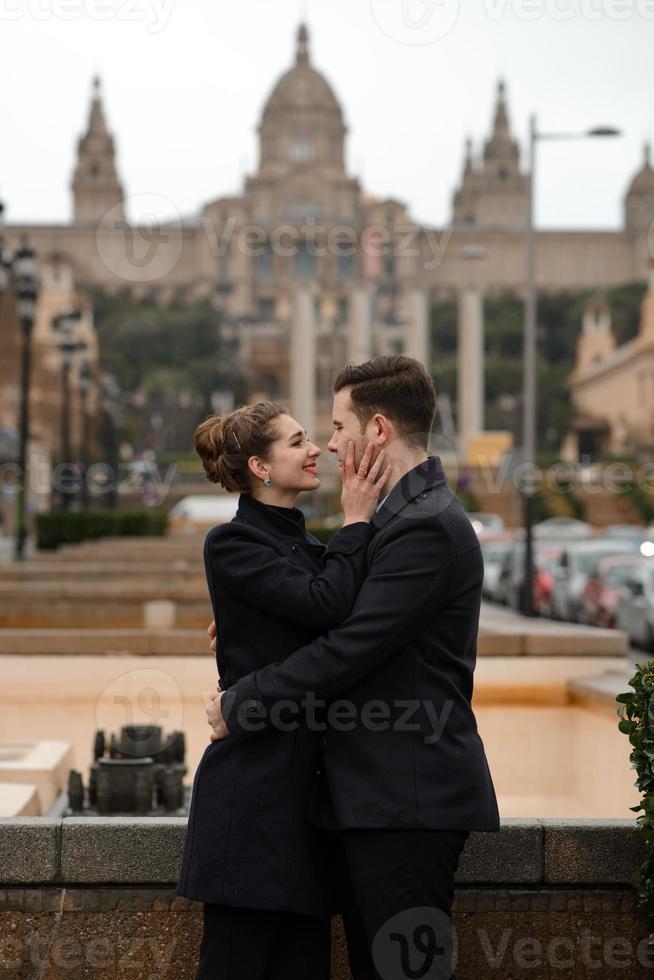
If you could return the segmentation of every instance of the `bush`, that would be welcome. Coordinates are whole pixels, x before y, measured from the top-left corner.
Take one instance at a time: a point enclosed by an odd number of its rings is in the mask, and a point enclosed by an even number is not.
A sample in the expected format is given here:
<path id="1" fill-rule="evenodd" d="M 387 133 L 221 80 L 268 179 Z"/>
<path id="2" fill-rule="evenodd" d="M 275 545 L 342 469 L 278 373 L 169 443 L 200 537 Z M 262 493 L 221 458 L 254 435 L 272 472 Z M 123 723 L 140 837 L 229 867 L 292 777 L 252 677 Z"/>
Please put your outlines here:
<path id="1" fill-rule="evenodd" d="M 454 489 L 453 487 L 455 493 L 464 509 L 468 513 L 479 512 L 479 504 L 477 499 L 473 492 L 465 486 L 458 484 Z"/>
<path id="2" fill-rule="evenodd" d="M 79 512 L 53 511 L 35 514 L 37 546 L 40 550 L 53 550 L 62 544 L 71 544 L 105 537 L 128 536 L 164 536 L 167 526 L 167 516 L 164 512 L 146 509 L 126 510 L 99 509 Z"/>
<path id="3" fill-rule="evenodd" d="M 634 871 L 631 882 L 638 894 L 638 906 L 649 920 L 650 928 L 654 928 L 654 777 L 653 773 L 654 759 L 654 660 L 637 665 L 635 674 L 628 682 L 632 690 L 617 696 L 619 721 L 618 727 L 621 732 L 628 736 L 631 749 L 629 760 L 637 775 L 635 784 L 641 795 L 641 803 L 629 809 L 640 814 L 636 819 L 645 847 L 645 860 Z M 654 940 L 654 930 L 649 935 L 650 940 Z"/>
<path id="4" fill-rule="evenodd" d="M 649 524 L 654 522 L 654 503 L 650 495 L 634 481 L 626 481 L 624 488 L 624 495 L 631 503 L 645 524 Z"/>

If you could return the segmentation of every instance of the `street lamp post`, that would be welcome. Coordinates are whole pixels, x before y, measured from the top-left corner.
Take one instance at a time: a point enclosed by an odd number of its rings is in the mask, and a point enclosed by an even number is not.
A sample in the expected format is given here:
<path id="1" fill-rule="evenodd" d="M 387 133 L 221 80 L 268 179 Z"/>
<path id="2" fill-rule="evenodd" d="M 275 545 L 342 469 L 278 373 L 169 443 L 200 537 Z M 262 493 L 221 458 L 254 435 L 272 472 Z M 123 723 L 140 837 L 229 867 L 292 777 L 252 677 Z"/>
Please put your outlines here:
<path id="1" fill-rule="evenodd" d="M 53 329 L 63 337 L 58 344 L 62 357 L 62 394 L 61 417 L 61 460 L 64 467 L 71 465 L 72 459 L 70 432 L 70 376 L 74 355 L 79 351 L 86 348 L 86 343 L 71 339 L 75 324 L 81 317 L 81 310 L 71 309 L 55 317 L 52 322 Z M 67 486 L 63 483 L 61 497 L 61 509 L 68 510 L 71 501 Z"/>
<path id="2" fill-rule="evenodd" d="M 88 407 L 88 401 L 93 381 L 93 373 L 91 365 L 88 359 L 84 359 L 81 363 L 79 377 L 79 384 L 81 407 L 80 467 L 81 471 L 81 501 L 83 509 L 89 509 L 89 492 L 87 482 L 87 475 L 90 457 L 90 419 Z"/>
<path id="3" fill-rule="evenodd" d="M 19 434 L 19 450 L 18 469 L 20 482 L 17 495 L 15 557 L 18 562 L 24 559 L 27 534 L 27 505 L 28 489 L 27 461 L 30 419 L 30 398 L 32 334 L 35 320 L 38 286 L 36 272 L 36 253 L 24 238 L 11 263 L 13 283 L 22 335 Z"/>
<path id="4" fill-rule="evenodd" d="M 118 497 L 119 455 L 118 436 L 120 421 L 120 390 L 117 382 L 112 372 L 108 368 L 101 369 L 100 381 L 101 387 L 100 395 L 102 407 L 101 418 L 101 432 L 100 439 L 103 450 L 103 454 L 109 465 L 109 480 L 107 504 L 111 509 L 118 506 Z"/>
<path id="5" fill-rule="evenodd" d="M 534 571 L 533 548 L 533 498 L 535 491 L 534 476 L 537 438 L 536 433 L 537 380 L 536 367 L 537 302 L 536 271 L 537 260 L 534 213 L 535 200 L 536 151 L 538 142 L 546 140 L 571 140 L 600 137 L 613 137 L 621 135 L 619 130 L 609 127 L 597 127 L 581 133 L 543 133 L 538 131 L 536 116 L 532 114 L 529 121 L 529 188 L 527 222 L 525 325 L 524 332 L 523 405 L 523 462 L 524 472 L 522 482 L 524 523 L 525 529 L 524 583 L 522 609 L 524 615 L 533 617 L 533 583 Z M 527 475 L 528 468 L 532 472 Z"/>

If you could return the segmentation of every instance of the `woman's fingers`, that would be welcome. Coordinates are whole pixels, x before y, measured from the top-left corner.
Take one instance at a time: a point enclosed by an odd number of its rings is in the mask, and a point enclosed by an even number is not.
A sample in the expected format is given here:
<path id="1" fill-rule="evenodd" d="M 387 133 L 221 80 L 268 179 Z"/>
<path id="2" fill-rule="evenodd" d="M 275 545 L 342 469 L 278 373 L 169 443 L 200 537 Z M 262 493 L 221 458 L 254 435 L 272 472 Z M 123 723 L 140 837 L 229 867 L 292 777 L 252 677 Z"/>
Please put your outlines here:
<path id="1" fill-rule="evenodd" d="M 344 469 L 344 475 L 346 479 L 354 474 L 354 440 L 349 440 L 347 445 Z"/>
<path id="2" fill-rule="evenodd" d="M 380 490 L 386 483 L 391 474 L 392 470 L 392 466 L 390 463 L 386 468 L 382 474 L 380 478 L 374 485 L 376 489 Z"/>
<path id="3" fill-rule="evenodd" d="M 385 450 L 381 449 L 374 463 L 370 469 L 368 476 L 374 480 L 375 475 L 379 472 L 385 454 Z"/>
<path id="4" fill-rule="evenodd" d="M 357 475 L 361 478 L 365 478 L 368 474 L 368 469 L 370 465 L 370 461 L 372 457 L 372 453 L 374 448 L 372 443 L 368 443 L 363 455 L 359 466 L 359 470 Z"/>

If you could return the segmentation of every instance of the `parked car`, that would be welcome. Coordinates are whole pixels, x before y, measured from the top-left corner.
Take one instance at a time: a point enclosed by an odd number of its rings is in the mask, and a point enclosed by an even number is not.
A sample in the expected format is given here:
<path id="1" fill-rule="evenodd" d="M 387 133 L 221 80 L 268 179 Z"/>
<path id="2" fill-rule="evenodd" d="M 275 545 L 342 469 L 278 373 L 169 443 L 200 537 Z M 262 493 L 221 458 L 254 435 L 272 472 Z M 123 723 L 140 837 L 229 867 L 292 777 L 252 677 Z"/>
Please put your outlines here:
<path id="1" fill-rule="evenodd" d="M 596 571 L 601 560 L 610 556 L 639 554 L 639 544 L 629 540 L 605 540 L 601 539 L 575 542 L 563 550 L 555 567 L 554 581 L 552 593 L 552 618 L 575 622 L 579 621 L 582 603 L 582 597 L 586 583 Z"/>
<path id="2" fill-rule="evenodd" d="M 214 494 L 210 493 L 205 495 L 190 495 L 183 498 L 176 503 L 169 513 L 169 526 L 172 531 L 190 531 L 207 529 L 217 524 L 228 522 L 235 516 L 238 505 L 238 495 Z"/>
<path id="3" fill-rule="evenodd" d="M 474 528 L 478 535 L 492 533 L 494 534 L 503 532 L 505 527 L 503 519 L 497 514 L 481 512 L 469 512 L 468 516 Z"/>
<path id="4" fill-rule="evenodd" d="M 561 544 L 553 544 L 537 549 L 536 569 L 534 581 L 534 589 L 533 602 L 534 610 L 541 616 L 550 618 L 552 614 L 552 594 L 554 582 L 555 569 L 562 550 Z"/>
<path id="5" fill-rule="evenodd" d="M 617 628 L 626 631 L 631 641 L 649 651 L 654 653 L 654 561 L 648 558 L 644 558 L 635 564 L 629 575 L 621 585 L 616 607 L 615 620 Z"/>
<path id="6" fill-rule="evenodd" d="M 641 540 L 646 540 L 649 536 L 646 527 L 636 524 L 613 524 L 605 527 L 602 532 L 601 539 L 626 539 L 637 538 Z"/>
<path id="7" fill-rule="evenodd" d="M 484 570 L 483 593 L 484 597 L 493 601 L 500 602 L 499 579 L 503 561 L 507 553 L 514 545 L 512 535 L 505 534 L 503 535 L 485 535 L 480 540 L 481 549 L 484 563 Z"/>
<path id="8" fill-rule="evenodd" d="M 504 557 L 499 573 L 497 589 L 498 601 L 516 610 L 521 610 L 524 584 L 525 541 L 514 541 L 512 547 Z M 560 547 L 555 545 L 534 543 L 534 556 L 533 607 L 540 614 L 548 614 L 553 577 L 551 564 L 560 553 Z"/>
<path id="9" fill-rule="evenodd" d="M 616 609 L 621 587 L 632 574 L 635 566 L 642 562 L 642 557 L 637 554 L 625 556 L 615 556 L 604 558 L 600 561 L 596 572 L 588 578 L 582 596 L 580 621 L 589 625 L 605 628 L 615 628 Z"/>
<path id="10" fill-rule="evenodd" d="M 552 517 L 533 525 L 533 533 L 535 538 L 551 540 L 555 539 L 567 543 L 571 540 L 586 540 L 592 538 L 593 530 L 591 525 L 575 518 L 565 517 Z"/>

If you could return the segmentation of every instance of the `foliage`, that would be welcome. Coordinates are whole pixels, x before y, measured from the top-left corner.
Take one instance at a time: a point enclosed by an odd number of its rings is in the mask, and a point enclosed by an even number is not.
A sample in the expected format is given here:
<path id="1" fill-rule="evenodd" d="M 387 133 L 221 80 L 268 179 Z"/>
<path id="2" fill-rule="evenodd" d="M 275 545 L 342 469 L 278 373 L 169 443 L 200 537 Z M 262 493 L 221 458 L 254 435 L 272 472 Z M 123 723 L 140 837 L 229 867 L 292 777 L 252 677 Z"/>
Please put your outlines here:
<path id="1" fill-rule="evenodd" d="M 628 682 L 633 691 L 619 694 L 616 699 L 619 704 L 617 711 L 621 719 L 618 725 L 619 730 L 628 736 L 632 748 L 630 762 L 637 775 L 636 786 L 642 794 L 641 802 L 630 810 L 637 813 L 642 811 L 636 821 L 645 844 L 645 859 L 635 871 L 631 881 L 639 896 L 638 907 L 642 909 L 652 924 L 654 917 L 654 659 L 642 664 L 636 664 L 636 674 Z M 654 932 L 650 932 L 650 940 L 654 940 Z"/>
<path id="2" fill-rule="evenodd" d="M 457 486 L 453 488 L 455 493 L 464 509 L 468 513 L 479 512 L 479 503 L 473 492 L 468 488 L 457 483 Z"/>
<path id="3" fill-rule="evenodd" d="M 570 517 L 580 520 L 584 520 L 585 514 L 585 507 L 583 502 L 573 490 L 573 484 L 569 477 L 562 475 L 556 474 L 552 487 L 542 485 L 539 494 L 549 512 L 546 516 L 551 517 Z"/>
<path id="4" fill-rule="evenodd" d="M 538 523 L 556 515 L 555 514 L 549 496 L 544 493 L 542 487 L 533 494 L 531 504 L 531 517 L 532 523 Z"/>
<path id="5" fill-rule="evenodd" d="M 633 480 L 627 480 L 624 485 L 624 495 L 629 500 L 646 525 L 654 522 L 654 503 L 651 496 Z"/>
<path id="6" fill-rule="evenodd" d="M 574 415 L 569 388 L 569 378 L 575 362 L 577 342 L 581 329 L 584 306 L 594 293 L 588 290 L 542 293 L 538 297 L 537 352 L 538 405 L 537 410 L 537 444 L 550 453 L 556 452 Z M 518 296 L 509 292 L 484 298 L 484 347 L 485 429 L 508 429 L 519 446 L 522 439 L 524 301 Z M 447 300 L 432 305 L 430 320 L 432 359 L 431 370 L 438 392 L 449 396 L 456 422 L 457 378 L 457 330 L 458 310 L 456 300 Z M 643 283 L 632 283 L 604 291 L 604 298 L 611 310 L 613 327 L 618 345 L 624 343 L 637 334 L 644 287 Z"/>
<path id="7" fill-rule="evenodd" d="M 198 423 L 212 411 L 211 396 L 214 391 L 230 391 L 236 403 L 242 402 L 245 394 L 243 379 L 236 366 L 234 351 L 221 335 L 221 317 L 208 300 L 187 304 L 175 302 L 163 306 L 147 299 L 135 300 L 126 292 L 111 296 L 97 289 L 90 292 L 102 365 L 114 374 L 123 394 L 122 415 L 122 438 L 134 443 L 137 449 L 153 446 L 156 450 L 188 452 L 191 448 L 193 431 Z"/>
<path id="8" fill-rule="evenodd" d="M 37 546 L 40 550 L 55 550 L 59 545 L 78 543 L 82 541 L 104 537 L 127 536 L 161 536 L 165 534 L 167 526 L 167 516 L 165 512 L 148 509 L 114 510 L 105 509 L 83 511 L 53 511 L 35 514 Z"/>

